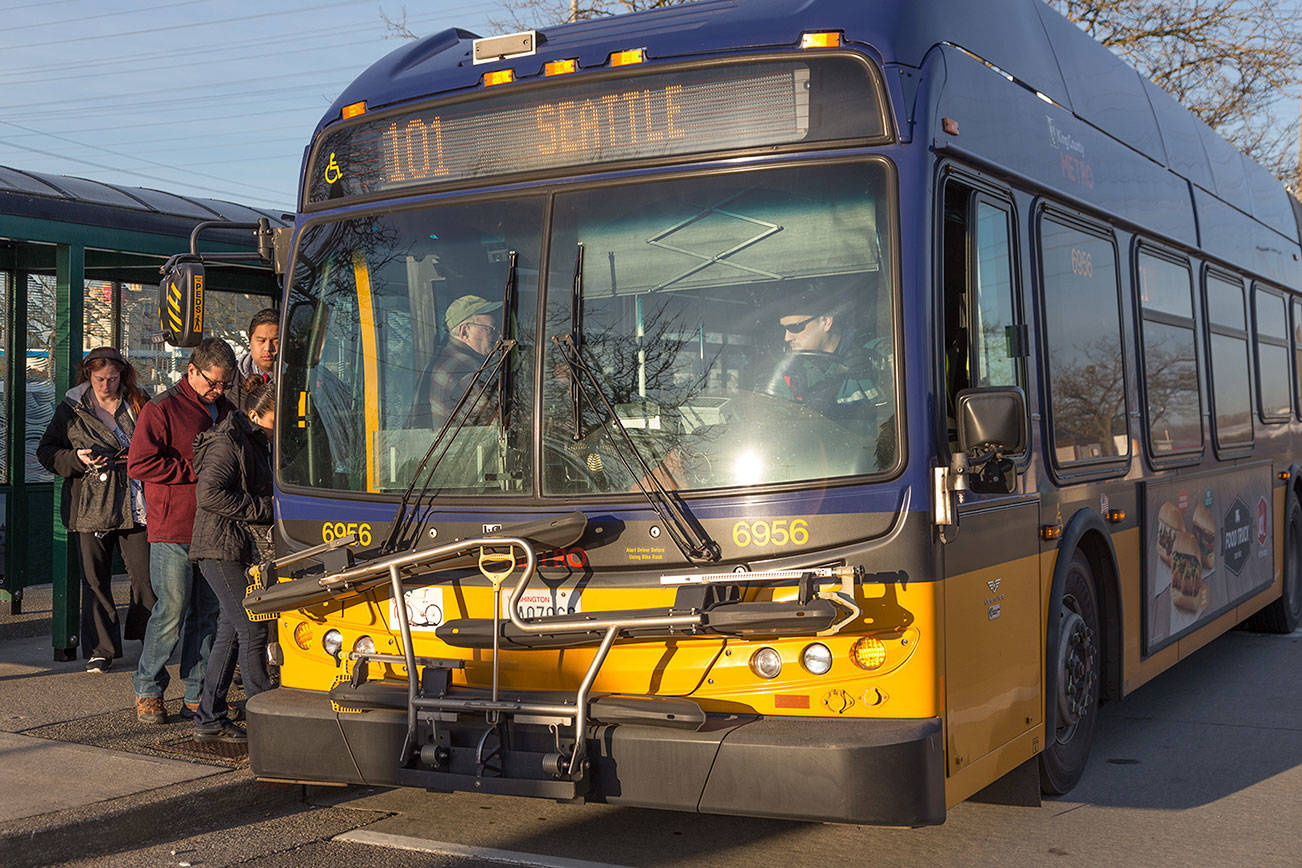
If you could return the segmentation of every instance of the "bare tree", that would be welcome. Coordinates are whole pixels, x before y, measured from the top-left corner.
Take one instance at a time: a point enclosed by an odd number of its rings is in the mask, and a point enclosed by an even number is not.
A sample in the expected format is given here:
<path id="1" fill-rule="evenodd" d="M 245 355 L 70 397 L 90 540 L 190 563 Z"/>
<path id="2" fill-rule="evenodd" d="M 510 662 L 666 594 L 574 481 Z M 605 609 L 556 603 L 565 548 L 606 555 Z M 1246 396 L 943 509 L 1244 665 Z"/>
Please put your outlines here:
<path id="1" fill-rule="evenodd" d="M 507 18 L 489 18 L 493 26 L 501 30 L 525 29 L 550 26 L 567 22 L 586 20 L 682 4 L 691 0 L 502 0 L 502 9 Z"/>
<path id="2" fill-rule="evenodd" d="M 1296 86 L 1302 65 L 1302 26 L 1295 5 L 1287 0 L 1045 0 L 1049 4 L 1146 75 L 1214 129 L 1285 182 L 1300 183 L 1293 153 L 1299 126 L 1289 106 L 1284 117 L 1281 96 Z"/>

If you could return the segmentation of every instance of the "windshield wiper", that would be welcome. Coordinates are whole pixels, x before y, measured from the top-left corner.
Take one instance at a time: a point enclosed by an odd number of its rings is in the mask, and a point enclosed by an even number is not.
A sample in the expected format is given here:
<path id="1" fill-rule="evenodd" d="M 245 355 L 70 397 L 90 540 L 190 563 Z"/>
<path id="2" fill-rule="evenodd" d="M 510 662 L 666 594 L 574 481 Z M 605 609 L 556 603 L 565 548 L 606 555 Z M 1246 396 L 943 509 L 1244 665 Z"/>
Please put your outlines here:
<path id="1" fill-rule="evenodd" d="M 582 390 L 581 381 L 586 381 L 605 411 L 603 422 L 613 422 L 621 438 L 612 438 L 612 444 L 622 438 L 625 448 L 614 450 L 620 461 L 634 479 L 636 486 L 665 525 L 670 536 L 686 559 L 695 563 L 710 563 L 720 559 L 720 549 L 690 513 L 675 493 L 669 491 L 658 480 L 602 390 L 595 374 L 582 358 L 574 334 L 567 333 L 551 337 L 568 366 L 573 389 Z M 630 455 L 641 469 L 640 475 L 630 462 Z M 599 402 L 588 399 L 595 408 Z"/>
<path id="2" fill-rule="evenodd" d="M 471 377 L 442 426 L 414 471 L 410 482 L 402 497 L 390 531 L 381 549 L 384 554 L 395 551 L 418 519 L 439 465 L 483 399 L 491 383 L 497 383 L 499 425 L 502 437 L 506 436 L 509 409 L 510 355 L 518 342 L 508 336 L 515 297 L 518 255 L 513 249 L 509 254 L 507 279 L 503 290 L 502 317 L 502 333 Z M 414 548 L 419 540 L 419 533 L 411 536 L 409 547 Z M 412 496 L 423 473 L 424 479 L 413 503 Z M 484 372 L 491 367 L 491 371 L 484 377 Z"/>
<path id="3" fill-rule="evenodd" d="M 582 290 L 584 251 L 584 245 L 580 242 L 577 246 L 575 271 L 572 285 L 571 306 L 570 310 L 571 340 L 576 350 L 582 343 Z M 572 440 L 578 442 L 582 436 L 581 420 L 582 414 L 582 389 L 577 377 L 571 372 L 570 382 L 571 404 L 573 425 Z"/>

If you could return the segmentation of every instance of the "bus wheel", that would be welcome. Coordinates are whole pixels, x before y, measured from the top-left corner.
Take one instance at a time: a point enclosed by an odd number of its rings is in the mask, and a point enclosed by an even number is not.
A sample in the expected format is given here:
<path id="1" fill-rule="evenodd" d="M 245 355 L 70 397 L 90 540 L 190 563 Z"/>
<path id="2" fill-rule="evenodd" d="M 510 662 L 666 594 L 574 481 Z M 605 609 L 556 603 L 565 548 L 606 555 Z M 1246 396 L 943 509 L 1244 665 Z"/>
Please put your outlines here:
<path id="1" fill-rule="evenodd" d="M 1281 597 L 1248 619 L 1245 624 L 1249 629 L 1278 634 L 1288 634 L 1302 626 L 1302 508 L 1297 497 L 1289 497 L 1284 526 L 1284 543 L 1283 588 Z"/>
<path id="2" fill-rule="evenodd" d="M 1101 675 L 1100 641 L 1098 600 L 1091 567 L 1083 554 L 1077 551 L 1069 565 L 1057 611 L 1050 616 L 1058 618 L 1058 642 L 1047 652 L 1047 666 L 1058 675 L 1056 691 L 1046 699 L 1056 707 L 1056 730 L 1046 734 L 1046 746 L 1040 757 L 1041 787 L 1046 794 L 1059 795 L 1070 791 L 1082 776 L 1089 754 L 1097 721 Z"/>

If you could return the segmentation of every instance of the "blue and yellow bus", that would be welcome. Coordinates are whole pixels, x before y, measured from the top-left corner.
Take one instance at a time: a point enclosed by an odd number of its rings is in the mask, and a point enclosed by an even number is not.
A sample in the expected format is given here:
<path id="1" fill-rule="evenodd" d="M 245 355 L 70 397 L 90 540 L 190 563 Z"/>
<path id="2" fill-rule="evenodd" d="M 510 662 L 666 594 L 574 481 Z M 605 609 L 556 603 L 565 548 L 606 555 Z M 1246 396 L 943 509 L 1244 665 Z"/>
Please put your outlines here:
<path id="1" fill-rule="evenodd" d="M 1038 0 L 707 1 L 487 39 L 454 28 L 403 46 L 361 73 L 323 118 L 306 153 L 286 289 L 277 455 L 278 560 L 251 590 L 245 606 L 276 623 L 280 686 L 247 704 L 253 772 L 265 779 L 395 785 L 761 816 L 904 825 L 943 823 L 947 809 L 998 780 L 1063 794 L 1084 772 L 1101 701 L 1117 700 L 1240 622 L 1291 632 L 1301 617 L 1298 454 L 1302 453 L 1302 210 L 1279 183 L 1143 78 Z"/>

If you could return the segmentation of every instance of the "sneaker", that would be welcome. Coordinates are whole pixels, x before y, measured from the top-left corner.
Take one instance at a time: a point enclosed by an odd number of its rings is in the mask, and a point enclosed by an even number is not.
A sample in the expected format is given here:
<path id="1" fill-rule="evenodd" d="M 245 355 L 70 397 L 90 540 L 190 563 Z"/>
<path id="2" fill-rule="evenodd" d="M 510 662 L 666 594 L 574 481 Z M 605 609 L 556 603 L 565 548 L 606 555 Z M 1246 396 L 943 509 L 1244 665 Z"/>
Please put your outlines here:
<path id="1" fill-rule="evenodd" d="M 193 740 L 197 743 L 214 743 L 243 744 L 247 743 L 247 735 L 243 729 L 228 721 L 223 721 L 219 730 L 208 732 L 196 730 L 193 735 Z"/>
<path id="2" fill-rule="evenodd" d="M 111 665 L 111 661 L 108 658 L 100 656 L 93 656 L 87 662 L 85 668 L 87 672 L 96 672 L 100 673 L 108 671 Z"/>
<path id="3" fill-rule="evenodd" d="M 169 719 L 161 697 L 136 697 L 137 719 L 141 722 L 156 724 L 166 724 Z"/>

